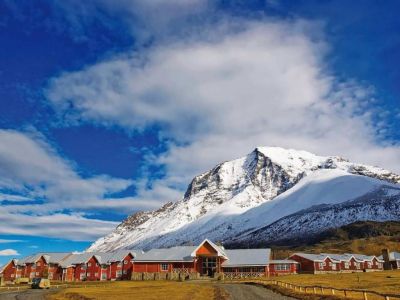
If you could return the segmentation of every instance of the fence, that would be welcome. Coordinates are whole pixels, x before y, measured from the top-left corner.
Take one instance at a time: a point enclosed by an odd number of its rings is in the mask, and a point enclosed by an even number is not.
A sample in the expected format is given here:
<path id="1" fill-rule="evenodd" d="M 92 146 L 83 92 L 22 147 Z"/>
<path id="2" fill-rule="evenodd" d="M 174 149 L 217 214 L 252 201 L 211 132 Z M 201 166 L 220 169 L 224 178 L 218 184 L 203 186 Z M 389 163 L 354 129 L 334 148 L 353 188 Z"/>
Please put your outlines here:
<path id="1" fill-rule="evenodd" d="M 385 294 L 373 291 L 356 289 L 344 289 L 331 287 L 317 286 L 311 286 L 297 285 L 281 281 L 275 280 L 271 280 L 267 281 L 263 280 L 254 280 L 250 282 L 252 282 L 263 285 L 269 284 L 273 284 L 284 288 L 289 289 L 297 293 L 310 294 L 331 296 L 335 296 L 347 298 L 369 300 L 391 300 L 400 299 L 400 294 Z"/>

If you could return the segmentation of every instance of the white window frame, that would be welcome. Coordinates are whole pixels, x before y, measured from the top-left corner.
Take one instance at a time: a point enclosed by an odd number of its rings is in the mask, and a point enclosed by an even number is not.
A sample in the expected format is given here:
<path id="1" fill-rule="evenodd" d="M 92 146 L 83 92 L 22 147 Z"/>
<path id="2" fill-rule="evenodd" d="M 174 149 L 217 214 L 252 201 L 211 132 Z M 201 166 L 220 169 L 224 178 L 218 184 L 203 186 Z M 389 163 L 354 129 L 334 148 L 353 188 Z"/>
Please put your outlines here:
<path id="1" fill-rule="evenodd" d="M 161 271 L 168 271 L 169 267 L 169 264 L 167 263 L 161 263 Z"/>

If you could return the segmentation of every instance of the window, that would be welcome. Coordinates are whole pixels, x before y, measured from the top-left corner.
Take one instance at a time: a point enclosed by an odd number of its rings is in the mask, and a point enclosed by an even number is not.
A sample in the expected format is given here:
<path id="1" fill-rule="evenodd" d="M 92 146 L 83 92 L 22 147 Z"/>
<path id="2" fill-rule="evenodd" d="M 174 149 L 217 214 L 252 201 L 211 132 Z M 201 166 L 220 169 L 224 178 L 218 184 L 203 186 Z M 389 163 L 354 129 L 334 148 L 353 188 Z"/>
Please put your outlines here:
<path id="1" fill-rule="evenodd" d="M 118 267 L 122 267 L 122 262 L 119 262 L 118 265 Z"/>
<path id="2" fill-rule="evenodd" d="M 125 270 L 123 270 L 123 274 L 126 275 L 127 273 L 127 271 Z"/>
<path id="3" fill-rule="evenodd" d="M 14 274 L 11 274 L 12 279 L 14 276 Z"/>
<path id="4" fill-rule="evenodd" d="M 368 267 L 368 268 L 372 268 L 372 263 L 370 262 L 367 263 Z"/>
<path id="5" fill-rule="evenodd" d="M 91 273 L 89 271 L 87 274 L 88 277 L 91 277 Z"/>
<path id="6" fill-rule="evenodd" d="M 275 266 L 275 270 L 278 271 L 289 271 L 290 269 L 290 264 L 276 264 Z"/>
<path id="7" fill-rule="evenodd" d="M 323 269 L 325 263 L 320 262 L 319 265 L 319 269 Z"/>
<path id="8" fill-rule="evenodd" d="M 91 263 L 89 261 L 88 266 L 89 267 L 91 267 Z"/>
<path id="9" fill-rule="evenodd" d="M 121 273 L 122 275 L 121 270 L 117 270 L 116 272 L 116 276 L 119 277 L 121 277 Z"/>
<path id="10" fill-rule="evenodd" d="M 82 273 L 80 275 L 80 280 L 82 280 L 86 279 L 86 274 Z"/>
<path id="11" fill-rule="evenodd" d="M 36 272 L 36 276 L 39 276 L 39 272 Z"/>
<path id="12" fill-rule="evenodd" d="M 36 265 L 39 266 L 42 264 L 39 262 L 38 261 Z"/>
<path id="13" fill-rule="evenodd" d="M 336 270 L 336 264 L 331 264 L 332 270 Z"/>
<path id="14" fill-rule="evenodd" d="M 381 268 L 383 267 L 382 263 L 378 263 L 378 268 L 382 269 Z"/>
<path id="15" fill-rule="evenodd" d="M 161 270 L 164 271 L 168 271 L 168 264 L 164 263 L 162 263 L 161 266 Z"/>
<path id="16" fill-rule="evenodd" d="M 357 270 L 358 269 L 362 268 L 361 267 L 361 264 L 360 263 L 356 263 Z"/>
<path id="17" fill-rule="evenodd" d="M 32 264 L 32 269 L 36 268 L 36 264 L 34 264 L 36 263 Z"/>
<path id="18" fill-rule="evenodd" d="M 98 277 L 98 273 L 96 271 L 95 276 L 96 277 Z"/>
<path id="19" fill-rule="evenodd" d="M 81 269 L 86 270 L 87 266 L 86 268 L 86 264 L 82 264 L 81 267 Z"/>
<path id="20" fill-rule="evenodd" d="M 350 263 L 346 262 L 343 264 L 345 265 L 345 269 L 348 269 L 349 268 L 349 264 Z"/>
<path id="21" fill-rule="evenodd" d="M 124 260 L 124 263 L 125 265 L 128 264 L 128 260 Z"/>
<path id="22" fill-rule="evenodd" d="M 31 272 L 30 274 L 30 278 L 34 278 L 35 276 L 35 272 Z"/>
<path id="23" fill-rule="evenodd" d="M 107 274 L 106 273 L 102 273 L 102 279 L 105 280 L 107 279 Z"/>

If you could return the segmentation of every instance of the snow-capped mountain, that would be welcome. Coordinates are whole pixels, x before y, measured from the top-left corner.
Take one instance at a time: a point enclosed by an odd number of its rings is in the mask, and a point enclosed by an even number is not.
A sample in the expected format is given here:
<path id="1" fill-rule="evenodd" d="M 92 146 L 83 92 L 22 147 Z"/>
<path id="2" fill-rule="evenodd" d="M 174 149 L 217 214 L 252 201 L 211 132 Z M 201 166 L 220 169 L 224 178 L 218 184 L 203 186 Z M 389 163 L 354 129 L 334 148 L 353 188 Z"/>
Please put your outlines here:
<path id="1" fill-rule="evenodd" d="M 239 159 L 219 164 L 211 170 L 193 178 L 183 198 L 175 203 L 168 203 L 161 208 L 155 211 L 137 213 L 129 217 L 111 233 L 92 244 L 88 251 L 107 251 L 122 248 L 147 248 L 164 247 L 199 242 L 206 237 L 217 241 L 226 241 L 241 237 L 246 238 L 246 234 L 269 225 L 282 218 L 313 206 L 325 204 L 336 205 L 374 192 L 384 187 L 392 193 L 398 193 L 400 176 L 389 171 L 374 167 L 352 163 L 340 157 L 321 157 L 308 152 L 274 147 L 258 147 L 248 155 Z"/>

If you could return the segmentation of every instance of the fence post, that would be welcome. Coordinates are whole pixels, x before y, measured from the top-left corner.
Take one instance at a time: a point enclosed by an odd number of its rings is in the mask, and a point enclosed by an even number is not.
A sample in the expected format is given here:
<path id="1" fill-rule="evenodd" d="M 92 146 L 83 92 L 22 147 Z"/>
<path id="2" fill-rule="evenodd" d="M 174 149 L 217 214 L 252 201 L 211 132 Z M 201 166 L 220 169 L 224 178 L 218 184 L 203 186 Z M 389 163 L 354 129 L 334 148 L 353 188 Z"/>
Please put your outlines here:
<path id="1" fill-rule="evenodd" d="M 313 291 L 314 289 L 314 294 L 317 294 L 316 289 L 314 286 Z"/>
<path id="2" fill-rule="evenodd" d="M 385 296 L 385 300 L 390 300 L 390 297 L 389 296 Z"/>
<path id="3" fill-rule="evenodd" d="M 322 286 L 321 288 L 321 294 L 323 295 L 324 294 L 324 290 Z"/>
<path id="4" fill-rule="evenodd" d="M 331 289 L 332 295 L 335 295 L 335 290 L 333 288 Z"/>
<path id="5" fill-rule="evenodd" d="M 344 296 L 347 297 L 347 290 L 344 290 Z"/>
<path id="6" fill-rule="evenodd" d="M 364 290 L 363 295 L 364 300 L 368 300 L 367 295 L 367 291 L 366 293 Z"/>

